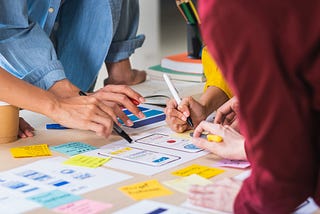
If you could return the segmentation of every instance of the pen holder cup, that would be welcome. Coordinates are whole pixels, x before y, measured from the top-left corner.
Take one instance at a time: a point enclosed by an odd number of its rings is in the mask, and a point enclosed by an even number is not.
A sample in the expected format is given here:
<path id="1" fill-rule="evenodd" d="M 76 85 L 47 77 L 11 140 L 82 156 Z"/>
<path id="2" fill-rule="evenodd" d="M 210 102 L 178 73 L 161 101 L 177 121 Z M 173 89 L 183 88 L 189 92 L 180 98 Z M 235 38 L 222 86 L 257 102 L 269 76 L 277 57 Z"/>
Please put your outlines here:
<path id="1" fill-rule="evenodd" d="M 193 24 L 187 23 L 187 47 L 188 57 L 192 58 L 199 59 L 201 58 L 202 42 L 202 41 L 198 24 Z"/>
<path id="2" fill-rule="evenodd" d="M 0 144 L 7 143 L 9 143 L 17 140 L 18 133 L 19 127 L 19 108 L 6 103 L 0 101 Z"/>

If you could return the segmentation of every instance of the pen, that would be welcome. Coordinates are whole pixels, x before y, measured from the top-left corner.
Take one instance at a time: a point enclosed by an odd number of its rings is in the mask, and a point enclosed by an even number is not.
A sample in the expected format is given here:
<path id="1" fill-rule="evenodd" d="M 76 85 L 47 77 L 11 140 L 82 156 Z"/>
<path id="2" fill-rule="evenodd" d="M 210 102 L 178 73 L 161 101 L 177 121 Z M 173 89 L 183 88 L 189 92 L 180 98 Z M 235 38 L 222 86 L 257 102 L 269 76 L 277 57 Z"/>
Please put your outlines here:
<path id="1" fill-rule="evenodd" d="M 178 94 L 178 92 L 171 81 L 168 75 L 167 74 L 163 74 L 163 77 L 172 95 L 176 101 L 178 105 L 180 104 L 181 100 L 181 99 Z M 191 116 L 187 117 L 187 121 L 188 125 L 191 125 L 189 126 L 194 127 L 191 117 L 189 117 Z"/>
<path id="2" fill-rule="evenodd" d="M 123 130 L 122 130 L 120 126 L 114 122 L 113 126 L 113 130 L 119 135 L 123 138 L 130 143 L 134 142 L 133 141 L 132 137 L 131 139 L 130 136 Z M 82 96 L 87 96 L 87 94 L 85 92 L 81 91 L 79 91 L 79 95 Z"/>
<path id="3" fill-rule="evenodd" d="M 59 124 L 46 124 L 46 129 L 70 129 Z"/>

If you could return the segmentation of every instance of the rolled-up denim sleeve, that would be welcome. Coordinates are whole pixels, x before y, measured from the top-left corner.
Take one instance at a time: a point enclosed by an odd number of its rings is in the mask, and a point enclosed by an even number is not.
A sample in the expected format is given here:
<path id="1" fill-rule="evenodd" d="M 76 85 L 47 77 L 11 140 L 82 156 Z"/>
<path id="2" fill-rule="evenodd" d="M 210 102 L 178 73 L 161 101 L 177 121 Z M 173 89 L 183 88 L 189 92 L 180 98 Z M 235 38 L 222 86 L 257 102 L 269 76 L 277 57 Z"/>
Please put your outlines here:
<path id="1" fill-rule="evenodd" d="M 110 46 L 108 54 L 106 60 L 108 62 L 116 62 L 125 59 L 129 58 L 134 52 L 137 48 L 141 47 L 145 39 L 145 36 L 143 35 L 139 35 L 135 37 L 135 38 L 123 41 L 120 41 L 112 42 L 111 46 Z"/>
<path id="2" fill-rule="evenodd" d="M 0 6 L 1 10 L 0 17 L 0 66 L 15 76 L 43 89 L 49 89 L 55 82 L 66 78 L 63 67 L 58 59 L 52 43 L 48 36 L 39 25 L 29 20 L 27 9 L 27 1 L 25 0 L 14 1 L 0 0 Z"/>
<path id="3" fill-rule="evenodd" d="M 116 62 L 125 59 L 129 58 L 134 52 L 137 48 L 141 47 L 145 39 L 145 36 L 141 34 L 137 36 L 137 32 L 139 24 L 139 0 L 116 0 L 116 5 L 120 5 L 120 17 L 116 13 L 118 8 L 113 6 L 111 6 L 112 10 L 113 25 L 115 31 L 105 62 Z"/>

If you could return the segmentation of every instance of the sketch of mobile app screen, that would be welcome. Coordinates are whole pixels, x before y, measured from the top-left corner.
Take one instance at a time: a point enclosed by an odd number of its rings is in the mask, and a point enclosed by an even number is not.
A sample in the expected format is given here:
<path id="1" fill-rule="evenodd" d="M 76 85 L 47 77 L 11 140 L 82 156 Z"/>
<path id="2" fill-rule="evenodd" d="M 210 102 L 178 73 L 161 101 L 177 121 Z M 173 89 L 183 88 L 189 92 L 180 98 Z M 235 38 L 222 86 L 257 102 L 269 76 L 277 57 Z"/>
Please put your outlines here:
<path id="1" fill-rule="evenodd" d="M 158 133 L 154 133 L 145 137 L 135 140 L 136 143 L 148 144 L 149 145 L 156 146 L 164 148 L 167 148 L 180 151 L 191 153 L 195 153 L 201 151 L 203 151 L 203 149 L 196 147 L 193 143 L 192 145 L 191 139 L 174 137 L 174 138 L 167 135 Z"/>
<path id="2" fill-rule="evenodd" d="M 141 148 L 127 147 L 122 146 L 124 147 L 119 147 L 105 148 L 100 152 L 98 154 L 111 157 L 129 161 L 157 167 L 157 166 L 161 166 L 180 159 L 180 157 L 168 154 L 155 152 L 154 151 L 139 149 Z"/>

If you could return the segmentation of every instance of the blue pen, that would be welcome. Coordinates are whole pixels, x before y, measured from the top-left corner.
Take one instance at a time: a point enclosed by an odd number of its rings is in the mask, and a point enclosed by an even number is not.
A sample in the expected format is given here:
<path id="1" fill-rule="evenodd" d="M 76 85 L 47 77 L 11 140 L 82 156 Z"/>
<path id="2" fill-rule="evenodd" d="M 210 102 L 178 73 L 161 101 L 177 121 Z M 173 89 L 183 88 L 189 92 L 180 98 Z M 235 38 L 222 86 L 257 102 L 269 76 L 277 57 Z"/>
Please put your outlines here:
<path id="1" fill-rule="evenodd" d="M 66 129 L 70 129 L 59 124 L 46 124 L 46 129 L 60 129 L 58 130 Z"/>

